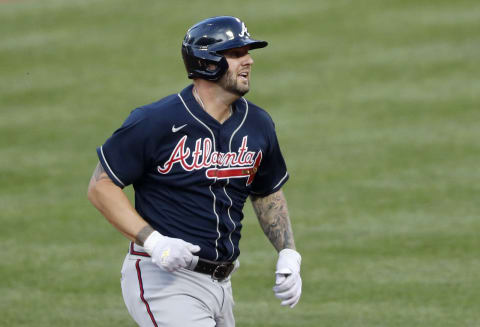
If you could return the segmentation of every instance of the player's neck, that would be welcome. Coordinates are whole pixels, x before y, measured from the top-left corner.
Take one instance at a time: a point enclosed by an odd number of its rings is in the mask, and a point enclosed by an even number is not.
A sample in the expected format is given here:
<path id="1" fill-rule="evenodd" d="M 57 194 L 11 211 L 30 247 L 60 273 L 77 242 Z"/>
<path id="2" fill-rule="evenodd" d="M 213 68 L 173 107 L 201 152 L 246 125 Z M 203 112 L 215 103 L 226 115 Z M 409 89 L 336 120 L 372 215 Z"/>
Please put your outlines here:
<path id="1" fill-rule="evenodd" d="M 232 115 L 232 104 L 240 97 L 224 90 L 215 83 L 203 80 L 196 80 L 194 83 L 194 87 L 192 91 L 195 98 L 202 108 L 215 119 L 221 123 L 227 120 Z"/>

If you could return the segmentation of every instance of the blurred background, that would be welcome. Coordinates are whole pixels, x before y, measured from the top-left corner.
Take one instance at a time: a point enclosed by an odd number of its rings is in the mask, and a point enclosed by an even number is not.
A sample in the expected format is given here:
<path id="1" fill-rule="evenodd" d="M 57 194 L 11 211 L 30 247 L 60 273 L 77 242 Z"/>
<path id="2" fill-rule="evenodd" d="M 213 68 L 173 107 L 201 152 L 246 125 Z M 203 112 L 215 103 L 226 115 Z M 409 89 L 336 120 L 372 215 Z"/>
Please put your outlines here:
<path id="1" fill-rule="evenodd" d="M 272 291 L 276 253 L 263 234 L 248 202 L 246 208 L 240 259 L 242 266 L 233 278 L 237 326 L 480 326 L 479 188 L 480 130 L 480 2 L 472 0 L 365 0 L 243 1 L 1 0 L 0 11 L 0 326 L 135 326 L 124 306 L 119 283 L 120 268 L 129 243 L 90 204 L 86 197 L 87 184 L 97 162 L 95 150 L 120 125 L 132 109 L 179 91 L 188 84 L 179 49 L 187 28 L 199 20 L 216 15 L 234 15 L 244 20 L 253 38 L 269 40 L 269 47 L 251 52 L 255 61 L 248 99 L 268 110 L 276 123 L 277 133 L 292 177 L 284 188 L 289 204 L 298 250 L 302 253 L 304 290 L 301 301 L 294 309 L 282 308 Z"/>

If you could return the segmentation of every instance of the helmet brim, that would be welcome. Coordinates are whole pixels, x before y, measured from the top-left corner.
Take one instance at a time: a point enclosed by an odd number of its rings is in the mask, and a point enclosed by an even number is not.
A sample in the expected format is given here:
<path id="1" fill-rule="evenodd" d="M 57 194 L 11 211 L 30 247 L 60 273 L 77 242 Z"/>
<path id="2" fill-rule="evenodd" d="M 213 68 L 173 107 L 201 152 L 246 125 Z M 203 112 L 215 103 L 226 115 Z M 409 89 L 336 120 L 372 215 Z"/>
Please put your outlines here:
<path id="1" fill-rule="evenodd" d="M 210 51 L 219 52 L 225 51 L 230 49 L 239 48 L 246 46 L 248 46 L 252 50 L 266 47 L 269 43 L 266 41 L 258 40 L 247 38 L 243 38 L 245 39 L 237 39 L 225 42 L 221 44 L 211 46 L 209 49 Z"/>
<path id="2" fill-rule="evenodd" d="M 267 41 L 257 40 L 251 40 L 254 42 L 249 43 L 250 49 L 255 49 L 267 47 L 268 43 Z"/>

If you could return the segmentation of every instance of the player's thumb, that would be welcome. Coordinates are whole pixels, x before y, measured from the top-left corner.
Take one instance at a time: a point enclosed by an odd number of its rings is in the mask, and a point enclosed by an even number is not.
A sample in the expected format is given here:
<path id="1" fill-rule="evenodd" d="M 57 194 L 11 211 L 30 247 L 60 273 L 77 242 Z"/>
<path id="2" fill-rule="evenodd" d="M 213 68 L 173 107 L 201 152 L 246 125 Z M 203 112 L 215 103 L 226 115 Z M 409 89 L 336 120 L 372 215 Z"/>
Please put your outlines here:
<path id="1" fill-rule="evenodd" d="M 282 284 L 282 282 L 286 279 L 286 275 L 285 274 L 277 273 L 276 274 L 276 279 L 275 284 L 278 285 Z"/>

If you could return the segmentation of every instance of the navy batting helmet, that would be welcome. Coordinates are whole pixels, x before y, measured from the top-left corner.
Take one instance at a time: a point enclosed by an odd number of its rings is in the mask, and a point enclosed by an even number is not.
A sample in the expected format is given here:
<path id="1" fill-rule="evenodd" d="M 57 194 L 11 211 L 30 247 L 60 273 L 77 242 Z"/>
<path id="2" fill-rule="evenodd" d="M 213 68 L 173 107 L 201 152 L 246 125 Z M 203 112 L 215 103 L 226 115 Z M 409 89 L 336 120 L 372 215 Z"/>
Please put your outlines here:
<path id="1" fill-rule="evenodd" d="M 240 19 L 230 16 L 218 16 L 206 19 L 194 25 L 188 30 L 182 43 L 182 54 L 184 62 L 189 78 L 200 78 L 214 81 L 219 79 L 228 69 L 228 64 L 226 59 L 221 52 L 230 49 L 250 45 L 250 49 L 263 48 L 269 44 L 265 41 L 255 40 L 251 38 L 244 23 Z"/>

